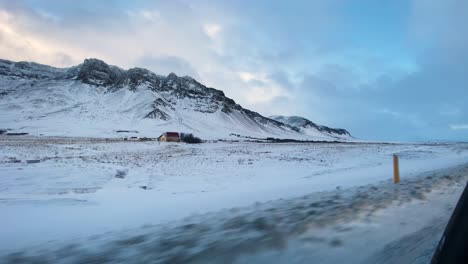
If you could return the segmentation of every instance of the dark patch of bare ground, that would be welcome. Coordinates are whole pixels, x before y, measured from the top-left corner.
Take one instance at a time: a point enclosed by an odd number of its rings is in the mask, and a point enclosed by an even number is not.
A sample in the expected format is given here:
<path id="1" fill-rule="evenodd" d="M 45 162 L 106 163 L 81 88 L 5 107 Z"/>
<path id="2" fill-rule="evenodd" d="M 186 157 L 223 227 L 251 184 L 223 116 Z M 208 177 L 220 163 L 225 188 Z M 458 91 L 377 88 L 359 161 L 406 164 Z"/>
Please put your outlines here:
<path id="1" fill-rule="evenodd" d="M 313 194 L 299 198 L 256 204 L 250 207 L 230 210 L 191 217 L 177 223 L 145 227 L 120 234 L 104 235 L 99 239 L 90 239 L 82 242 L 56 245 L 40 246 L 33 249 L 27 249 L 0 257 L 0 263 L 234 263 L 237 257 L 266 250 L 286 248 L 289 239 L 294 238 L 312 228 L 319 228 L 364 219 L 394 203 L 401 204 L 416 200 L 424 200 L 427 194 L 434 190 L 439 190 L 463 187 L 468 178 L 468 165 L 447 169 L 430 172 L 403 181 L 397 185 L 389 180 L 379 184 Z M 341 240 L 326 241 L 332 247 L 342 247 Z M 372 260 L 382 263 L 386 256 L 376 255 Z M 416 241 L 420 233 L 415 233 L 405 241 Z M 388 254 L 399 254 L 398 250 L 387 250 Z"/>

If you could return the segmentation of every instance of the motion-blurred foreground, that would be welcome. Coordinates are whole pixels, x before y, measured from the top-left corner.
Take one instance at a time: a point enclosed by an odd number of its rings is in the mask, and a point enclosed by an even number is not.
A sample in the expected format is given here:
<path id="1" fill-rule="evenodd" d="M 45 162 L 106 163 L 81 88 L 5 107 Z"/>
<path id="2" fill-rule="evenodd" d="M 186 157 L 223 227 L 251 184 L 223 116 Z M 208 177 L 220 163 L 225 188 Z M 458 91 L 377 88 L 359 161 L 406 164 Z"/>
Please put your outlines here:
<path id="1" fill-rule="evenodd" d="M 321 263 L 359 262 L 378 263 L 428 263 L 468 177 L 468 144 L 376 144 L 360 143 L 286 144 L 239 142 L 224 142 L 190 145 L 186 144 L 74 138 L 0 136 L 1 145 L 0 168 L 0 263 L 114 263 L 309 263 L 313 261 Z M 395 186 L 392 181 L 392 154 L 400 155 L 401 183 Z"/>

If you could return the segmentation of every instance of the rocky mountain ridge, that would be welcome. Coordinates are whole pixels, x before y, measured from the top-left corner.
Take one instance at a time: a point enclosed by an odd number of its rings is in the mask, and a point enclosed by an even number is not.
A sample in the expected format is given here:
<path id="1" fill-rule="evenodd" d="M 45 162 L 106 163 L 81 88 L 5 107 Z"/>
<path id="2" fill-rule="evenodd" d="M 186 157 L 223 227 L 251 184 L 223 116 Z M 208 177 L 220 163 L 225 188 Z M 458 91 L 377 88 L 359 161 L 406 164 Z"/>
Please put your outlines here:
<path id="1" fill-rule="evenodd" d="M 196 133 L 208 130 L 213 135 L 213 129 L 219 129 L 221 135 L 239 132 L 246 134 L 302 138 L 301 128 L 283 122 L 265 117 L 256 112 L 244 108 L 228 97 L 220 90 L 207 87 L 189 76 L 180 77 L 173 73 L 163 76 L 142 68 L 131 68 L 126 70 L 97 59 L 86 59 L 82 64 L 68 68 L 58 68 L 31 62 L 14 62 L 0 59 L 0 90 L 3 107 L 13 110 L 23 109 L 22 113 L 12 113 L 16 120 L 34 120 L 38 122 L 45 119 L 55 119 L 59 116 L 70 115 L 85 122 L 88 115 L 94 125 L 101 119 L 105 123 L 111 119 L 118 121 L 120 118 L 138 126 L 139 120 L 153 120 L 154 127 L 176 130 L 184 129 Z M 324 137 L 342 137 L 343 133 L 334 135 L 336 131 L 331 129 Z M 150 123 L 143 121 L 145 128 L 151 129 Z M 110 100 L 116 105 L 109 105 L 103 101 Z M 86 97 L 87 93 L 95 94 L 95 97 Z M 68 95 L 72 91 L 77 94 L 73 96 Z M 122 108 L 113 108 L 117 105 L 122 105 Z M 96 105 L 105 110 L 101 111 Z M 76 87 L 82 87 L 81 91 Z M 56 111 L 48 111 L 52 108 Z"/>

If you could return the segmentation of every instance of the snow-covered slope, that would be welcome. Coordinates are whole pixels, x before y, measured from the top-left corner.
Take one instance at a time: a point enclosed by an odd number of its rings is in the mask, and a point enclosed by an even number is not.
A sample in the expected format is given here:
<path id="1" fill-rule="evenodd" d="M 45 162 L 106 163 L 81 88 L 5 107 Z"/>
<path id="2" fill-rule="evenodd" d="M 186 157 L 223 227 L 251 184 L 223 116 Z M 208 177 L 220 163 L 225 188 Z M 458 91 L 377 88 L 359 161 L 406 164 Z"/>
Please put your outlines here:
<path id="1" fill-rule="evenodd" d="M 107 64 L 99 59 L 86 59 L 83 64 L 68 68 L 61 69 L 35 63 L 0 60 L 0 114 L 1 129 L 11 129 L 16 132 L 23 132 L 48 135 L 106 137 L 119 136 L 118 130 L 139 131 L 138 136 L 154 137 L 165 131 L 191 132 L 205 139 L 226 138 L 231 134 L 255 137 L 272 137 L 303 139 L 321 139 L 331 140 L 335 139 L 334 135 L 327 133 L 319 133 L 315 135 L 302 133 L 300 129 L 266 117 L 242 107 L 226 96 L 222 91 L 207 87 L 188 76 L 180 77 L 173 73 L 163 77 L 143 68 L 133 68 L 126 70 Z"/>
<path id="2" fill-rule="evenodd" d="M 303 134 L 314 137 L 320 137 L 327 136 L 344 139 L 348 139 L 352 137 L 347 130 L 338 128 L 332 128 L 322 125 L 318 125 L 311 121 L 303 117 L 297 116 L 284 116 L 276 115 L 274 116 L 270 116 L 269 118 L 289 125 L 295 128 Z"/>

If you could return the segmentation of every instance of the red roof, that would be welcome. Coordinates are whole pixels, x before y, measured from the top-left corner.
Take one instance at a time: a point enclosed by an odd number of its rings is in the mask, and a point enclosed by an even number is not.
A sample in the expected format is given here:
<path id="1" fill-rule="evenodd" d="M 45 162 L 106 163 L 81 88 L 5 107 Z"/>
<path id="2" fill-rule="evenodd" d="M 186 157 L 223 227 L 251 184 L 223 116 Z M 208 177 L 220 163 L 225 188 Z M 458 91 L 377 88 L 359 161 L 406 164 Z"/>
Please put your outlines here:
<path id="1" fill-rule="evenodd" d="M 179 137 L 179 133 L 177 132 L 166 132 L 166 136 L 169 137 Z"/>

